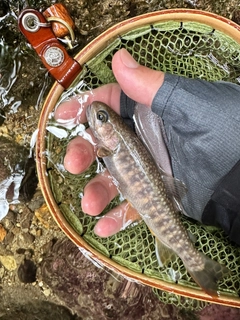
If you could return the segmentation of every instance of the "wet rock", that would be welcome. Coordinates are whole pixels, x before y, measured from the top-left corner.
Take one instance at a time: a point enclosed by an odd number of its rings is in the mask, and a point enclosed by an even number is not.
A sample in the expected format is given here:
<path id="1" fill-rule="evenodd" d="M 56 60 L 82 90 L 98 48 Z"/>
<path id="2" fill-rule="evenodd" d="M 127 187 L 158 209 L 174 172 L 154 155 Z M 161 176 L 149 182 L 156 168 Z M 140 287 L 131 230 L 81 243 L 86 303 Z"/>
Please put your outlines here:
<path id="1" fill-rule="evenodd" d="M 199 313 L 199 320 L 235 320 L 240 319 L 240 309 L 236 308 L 233 308 L 225 306 L 213 304 L 207 307 Z"/>
<path id="2" fill-rule="evenodd" d="M 17 242 L 19 247 L 21 247 L 25 248 L 32 244 L 33 243 L 35 239 L 34 235 L 33 235 L 29 233 L 20 233 L 18 236 Z"/>
<path id="3" fill-rule="evenodd" d="M 25 259 L 21 264 L 18 269 L 18 276 L 20 281 L 24 283 L 31 283 L 36 281 L 36 272 L 37 268 L 33 261 L 28 259 Z"/>
<path id="4" fill-rule="evenodd" d="M 8 1 L 2 0 L 0 3 L 0 17 L 4 17 L 9 11 L 10 10 L 9 6 Z"/>
<path id="5" fill-rule="evenodd" d="M 22 230 L 25 231 L 23 230 L 28 230 L 30 228 L 32 220 L 33 214 L 33 212 L 32 211 L 27 209 L 26 207 L 25 209 L 20 220 L 20 225 Z"/>
<path id="6" fill-rule="evenodd" d="M 232 14 L 232 19 L 235 23 L 240 24 L 240 9 L 235 9 Z"/>
<path id="7" fill-rule="evenodd" d="M 12 271 L 16 269 L 17 268 L 17 264 L 15 259 L 14 256 L 6 255 L 7 256 L 1 255 L 0 256 L 0 261 L 1 263 L 7 270 Z"/>
<path id="8" fill-rule="evenodd" d="M 2 221 L 3 224 L 6 229 L 9 230 L 14 227 L 15 223 L 16 225 L 17 216 L 13 211 L 9 210 L 8 214 Z"/>
<path id="9" fill-rule="evenodd" d="M 35 211 L 35 215 L 41 224 L 48 230 L 53 221 L 51 218 L 51 216 L 48 208 L 46 204 L 44 203 L 40 208 Z"/>
<path id="10" fill-rule="evenodd" d="M 23 248 L 19 248 L 16 250 L 16 254 L 21 255 L 19 256 L 24 255 L 25 260 L 32 260 L 33 254 L 34 256 L 34 252 L 33 250 L 28 248 L 28 249 Z M 21 260 L 22 262 L 22 259 Z"/>
<path id="11" fill-rule="evenodd" d="M 51 290 L 47 288 L 44 288 L 43 290 L 43 294 L 47 297 L 49 297 L 51 293 Z"/>
<path id="12" fill-rule="evenodd" d="M 6 247 L 12 243 L 14 238 L 14 234 L 12 232 L 8 232 L 4 240 L 4 243 Z"/>
<path id="13" fill-rule="evenodd" d="M 3 278 L 5 272 L 4 267 L 0 267 L 0 279 Z"/>
<path id="14" fill-rule="evenodd" d="M 40 237 L 42 234 L 42 230 L 41 229 L 37 229 L 36 232 L 36 237 Z"/>
<path id="15" fill-rule="evenodd" d="M 16 251 L 16 253 L 21 255 L 25 254 L 26 250 L 27 249 L 22 248 L 18 248 Z"/>
<path id="16" fill-rule="evenodd" d="M 0 224 L 0 242 L 2 242 L 6 236 L 7 232 L 4 227 Z"/>
<path id="17" fill-rule="evenodd" d="M 12 233 L 16 236 L 18 236 L 21 231 L 21 229 L 16 225 L 17 226 L 13 227 L 11 231 L 12 231 Z"/>
<path id="18" fill-rule="evenodd" d="M 25 305 L 20 305 L 15 308 L 11 305 L 11 308 L 6 309 L 3 315 L 1 313 L 0 316 L 1 320 L 8 320 L 12 319 L 25 320 L 77 320 L 84 320 L 75 316 L 66 308 L 60 305 L 54 303 L 43 301 L 36 301 L 34 302 L 28 303 Z"/>
<path id="19" fill-rule="evenodd" d="M 231 320 L 240 319 L 240 309 L 216 305 L 210 305 L 198 312 L 183 310 L 172 305 L 160 302 L 153 293 L 151 288 L 139 284 L 135 282 L 131 282 L 123 278 L 103 267 L 98 268 L 81 253 L 79 249 L 69 240 L 65 238 L 50 245 L 41 266 L 41 273 L 43 281 L 48 284 L 53 291 L 62 301 L 65 305 L 76 313 L 85 320 L 116 320 L 120 319 L 133 320 L 178 320 L 219 320 L 226 319 Z"/>
<path id="20" fill-rule="evenodd" d="M 44 199 L 41 191 L 40 188 L 38 188 L 35 193 L 33 198 L 28 204 L 28 208 L 33 212 L 35 212 L 35 210 L 41 207 L 45 202 L 45 200 Z"/>
<path id="21" fill-rule="evenodd" d="M 36 164 L 34 159 L 32 158 L 28 158 L 25 164 L 25 174 L 23 180 L 22 180 L 19 192 L 20 198 L 21 198 L 26 202 L 30 201 L 33 197 L 37 187 L 38 181 L 36 171 Z"/>
<path id="22" fill-rule="evenodd" d="M 102 320 L 119 319 L 136 320 L 134 319 L 151 320 L 156 319 L 161 320 L 165 319 L 178 320 L 192 319 L 180 316 L 182 311 L 171 305 L 166 305 L 160 302 L 153 293 L 151 288 L 127 280 L 103 268 L 98 268 L 81 253 L 79 249 L 69 240 L 65 238 L 55 243 L 49 250 L 41 265 L 41 272 L 43 280 L 63 302 L 69 308 L 75 312 L 85 320 Z"/>

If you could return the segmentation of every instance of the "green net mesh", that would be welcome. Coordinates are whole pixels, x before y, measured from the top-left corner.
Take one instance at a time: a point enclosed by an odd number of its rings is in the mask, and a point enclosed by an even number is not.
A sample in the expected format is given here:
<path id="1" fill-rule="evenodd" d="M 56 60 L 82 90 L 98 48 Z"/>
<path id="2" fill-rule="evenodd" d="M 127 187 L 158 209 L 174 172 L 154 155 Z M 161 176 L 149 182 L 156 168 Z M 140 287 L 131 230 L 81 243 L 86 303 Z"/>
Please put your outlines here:
<path id="1" fill-rule="evenodd" d="M 120 36 L 111 43 L 99 54 L 85 64 L 83 70 L 70 89 L 64 93 L 63 98 L 78 93 L 80 89 L 85 90 L 92 89 L 107 83 L 115 81 L 111 68 L 112 55 L 121 48 L 126 48 L 140 64 L 172 73 L 186 76 L 190 78 L 199 78 L 209 80 L 226 80 L 239 84 L 240 58 L 239 45 L 233 39 L 219 31 L 213 29 L 207 25 L 193 22 L 182 22 L 170 21 L 151 25 L 145 26 Z M 139 273 L 154 278 L 160 279 L 170 283 L 177 282 L 186 287 L 199 288 L 186 271 L 181 260 L 177 258 L 166 267 L 159 267 L 155 254 L 155 244 L 154 239 L 144 222 L 131 226 L 115 235 L 104 239 L 98 237 L 92 232 L 98 218 L 86 215 L 81 211 L 80 200 L 83 189 L 86 184 L 96 173 L 97 166 L 96 162 L 86 173 L 79 175 L 73 175 L 65 171 L 63 167 L 63 160 L 67 144 L 72 135 L 70 131 L 67 139 L 59 139 L 49 133 L 47 137 L 47 154 L 48 161 L 47 166 L 51 188 L 57 204 L 68 222 L 85 241 L 95 249 L 119 264 Z M 208 228 L 182 216 L 183 222 L 187 229 L 197 238 L 196 247 L 214 260 L 224 264 L 231 270 L 231 275 L 219 283 L 219 293 L 238 297 L 240 292 L 240 248 L 229 242 L 221 230 L 214 228 Z M 205 303 L 181 297 L 154 289 L 160 300 L 168 303 L 172 303 L 178 306 L 198 309 L 202 307 Z M 116 198 L 105 211 L 108 211 L 119 202 Z M 53 120 L 49 120 L 49 124 L 53 125 Z"/>

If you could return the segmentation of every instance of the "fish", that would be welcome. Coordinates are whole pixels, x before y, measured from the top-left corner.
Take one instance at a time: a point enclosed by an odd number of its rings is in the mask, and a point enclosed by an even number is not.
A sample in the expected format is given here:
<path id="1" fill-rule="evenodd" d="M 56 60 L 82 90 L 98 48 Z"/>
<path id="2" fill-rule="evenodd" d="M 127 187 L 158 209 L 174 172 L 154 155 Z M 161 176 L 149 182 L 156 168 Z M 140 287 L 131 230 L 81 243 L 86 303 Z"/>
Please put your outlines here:
<path id="1" fill-rule="evenodd" d="M 172 257 L 177 255 L 182 261 L 188 272 L 199 286 L 209 295 L 213 297 L 218 297 L 219 295 L 217 282 L 229 273 L 229 269 L 205 255 L 196 248 L 187 230 L 182 223 L 180 217 L 179 208 L 174 201 L 174 197 L 169 195 L 169 189 L 165 177 L 169 178 L 169 174 L 165 174 L 164 169 L 157 165 L 153 157 L 142 141 L 138 136 L 123 120 L 118 114 L 105 104 L 98 101 L 96 101 L 87 107 L 86 114 L 88 123 L 97 141 L 97 156 L 102 158 L 120 193 L 130 204 L 134 208 L 137 210 L 141 217 L 155 237 L 155 242 L 156 256 L 160 266 L 165 265 L 169 262 Z M 155 144 L 155 148 L 159 147 Z"/>

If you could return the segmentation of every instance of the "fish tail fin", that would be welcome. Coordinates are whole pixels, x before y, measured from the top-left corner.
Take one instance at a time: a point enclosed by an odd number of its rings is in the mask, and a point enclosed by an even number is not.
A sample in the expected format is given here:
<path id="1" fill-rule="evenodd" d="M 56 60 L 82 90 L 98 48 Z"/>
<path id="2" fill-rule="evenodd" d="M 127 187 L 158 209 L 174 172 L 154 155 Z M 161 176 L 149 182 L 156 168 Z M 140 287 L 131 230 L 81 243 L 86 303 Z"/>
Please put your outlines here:
<path id="1" fill-rule="evenodd" d="M 193 271 L 195 270 L 190 270 L 187 268 L 189 272 L 198 285 L 208 294 L 213 297 L 219 296 L 218 289 L 217 281 L 222 279 L 225 276 L 230 274 L 230 270 L 226 267 L 217 262 L 202 254 L 202 258 L 204 263 L 204 268 L 201 270 Z"/>

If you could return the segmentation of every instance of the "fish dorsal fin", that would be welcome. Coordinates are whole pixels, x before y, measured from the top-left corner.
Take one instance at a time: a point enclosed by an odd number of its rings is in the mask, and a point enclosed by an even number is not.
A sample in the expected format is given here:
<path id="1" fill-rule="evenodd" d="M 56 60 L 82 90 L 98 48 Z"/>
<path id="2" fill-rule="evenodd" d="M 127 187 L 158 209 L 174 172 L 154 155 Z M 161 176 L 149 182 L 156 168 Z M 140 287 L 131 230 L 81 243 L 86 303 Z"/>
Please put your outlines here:
<path id="1" fill-rule="evenodd" d="M 137 104 L 135 108 L 134 115 L 135 126 L 136 132 L 138 136 L 143 143 L 146 148 L 152 156 L 161 174 L 166 190 L 168 196 L 173 202 L 177 211 L 180 211 L 187 215 L 181 203 L 181 199 L 186 195 L 187 189 L 185 185 L 179 180 L 173 177 L 170 155 L 166 146 L 167 138 L 164 127 L 163 121 L 158 115 L 151 111 L 151 109 L 146 106 L 141 104 Z"/>
<path id="2" fill-rule="evenodd" d="M 99 147 L 97 151 L 97 156 L 101 158 L 109 156 L 113 154 L 113 152 L 109 149 L 105 147 Z"/>

